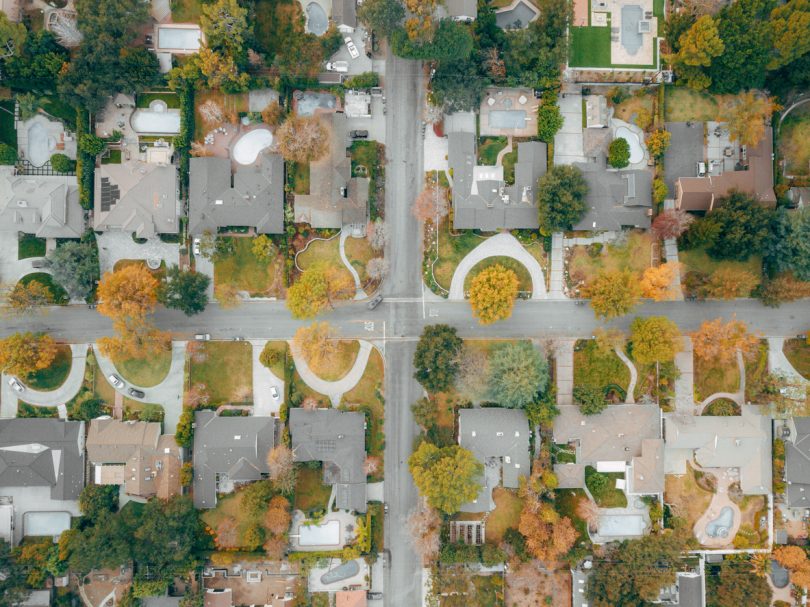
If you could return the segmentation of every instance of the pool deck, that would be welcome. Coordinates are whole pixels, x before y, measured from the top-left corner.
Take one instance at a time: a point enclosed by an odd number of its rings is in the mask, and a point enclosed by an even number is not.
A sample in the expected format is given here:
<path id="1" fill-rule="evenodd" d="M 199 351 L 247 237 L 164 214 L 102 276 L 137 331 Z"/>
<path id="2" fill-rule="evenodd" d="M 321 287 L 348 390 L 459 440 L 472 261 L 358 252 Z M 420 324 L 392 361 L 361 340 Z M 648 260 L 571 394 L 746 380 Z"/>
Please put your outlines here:
<path id="1" fill-rule="evenodd" d="M 480 136 L 489 136 L 535 137 L 537 133 L 537 110 L 540 104 L 530 89 L 516 88 L 490 88 L 485 91 L 480 108 Z M 499 128 L 490 126 L 490 111 L 509 111 L 521 110 L 526 112 L 526 121 L 523 129 L 507 128 Z M 495 100 L 490 106 L 488 100 Z M 520 103 L 521 97 L 524 99 L 524 103 Z"/>
<path id="2" fill-rule="evenodd" d="M 717 480 L 717 488 L 708 508 L 698 520 L 693 528 L 695 536 L 703 547 L 718 549 L 733 546 L 733 540 L 740 528 L 742 516 L 739 507 L 730 498 L 728 494 L 729 486 L 739 480 L 735 469 L 703 469 L 703 471 L 713 474 Z M 710 537 L 706 531 L 707 525 L 719 516 L 724 507 L 730 507 L 733 512 L 733 522 L 726 537 Z"/>
<path id="3" fill-rule="evenodd" d="M 654 58 L 654 46 L 658 29 L 658 20 L 654 15 L 650 20 L 650 32 L 641 34 L 641 47 L 631 55 L 622 43 L 622 8 L 626 6 L 639 6 L 643 14 L 653 12 L 653 0 L 608 0 L 608 10 L 611 14 L 610 27 L 613 35 L 611 39 L 611 64 L 616 65 L 630 65 L 647 66 L 653 64 Z"/>

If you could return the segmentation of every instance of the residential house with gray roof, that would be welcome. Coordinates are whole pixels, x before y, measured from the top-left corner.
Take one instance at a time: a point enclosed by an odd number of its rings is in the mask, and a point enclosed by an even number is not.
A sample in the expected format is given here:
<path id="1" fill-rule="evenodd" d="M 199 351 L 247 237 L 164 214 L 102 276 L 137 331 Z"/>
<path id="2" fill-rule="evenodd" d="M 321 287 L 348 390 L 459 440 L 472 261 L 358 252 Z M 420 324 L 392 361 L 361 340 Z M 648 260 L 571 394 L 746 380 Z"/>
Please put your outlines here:
<path id="1" fill-rule="evenodd" d="M 789 508 L 810 508 L 810 417 L 794 417 L 787 421 L 786 425 L 790 432 L 789 436 L 783 437 L 785 444 L 785 458 L 786 500 Z"/>
<path id="2" fill-rule="evenodd" d="M 194 504 L 196 508 L 205 509 L 216 507 L 218 493 L 230 493 L 238 486 L 266 478 L 268 474 L 267 455 L 275 446 L 276 417 L 239 417 L 219 416 L 212 410 L 195 411 L 195 425 L 193 455 L 194 469 Z"/>
<path id="3" fill-rule="evenodd" d="M 116 164 L 101 164 L 95 171 L 94 219 L 94 231 L 118 230 L 127 233 L 133 233 L 140 238 L 152 238 L 159 234 L 177 234 L 179 229 L 179 202 L 177 167 L 167 162 L 155 163 L 131 160 Z"/>
<path id="4" fill-rule="evenodd" d="M 530 429 L 526 415 L 522 410 L 495 408 L 474 408 L 459 410 L 459 433 L 458 440 L 461 447 L 469 450 L 484 467 L 484 471 L 480 489 L 477 498 L 461 507 L 462 512 L 489 512 L 495 507 L 492 497 L 492 490 L 501 483 L 504 487 L 518 489 L 520 476 L 530 476 L 531 461 L 529 446 Z"/>
<path id="5" fill-rule="evenodd" d="M 16 175 L 14 166 L 2 166 L 0 170 L 0 231 L 10 231 L 27 233 L 42 238 L 80 238 L 85 230 L 84 212 L 80 204 L 76 177 L 67 175 L 51 176 Z"/>
<path id="6" fill-rule="evenodd" d="M 593 158 L 591 162 L 573 164 L 581 170 L 588 187 L 586 198 L 586 213 L 580 221 L 572 227 L 576 230 L 608 230 L 617 231 L 627 228 L 639 228 L 646 229 L 650 227 L 652 215 L 652 172 L 645 170 L 616 170 L 608 168 L 604 154 Z"/>
<path id="7" fill-rule="evenodd" d="M 515 167 L 514 184 L 506 185 L 503 166 L 478 166 L 475 134 L 470 132 L 450 132 L 448 136 L 448 153 L 449 165 L 453 172 L 453 181 L 454 229 L 477 229 L 485 231 L 495 231 L 501 229 L 536 229 L 540 225 L 536 201 L 537 181 L 546 173 L 547 155 L 545 143 L 534 141 L 518 143 L 518 159 Z"/>
<path id="8" fill-rule="evenodd" d="M 365 225 L 368 219 L 368 208 L 370 180 L 365 177 L 353 177 L 350 157 L 347 151 L 348 137 L 348 124 L 346 115 L 342 112 L 318 114 L 318 119 L 324 121 L 330 129 L 330 152 L 323 158 L 310 164 L 310 187 L 309 194 L 296 194 L 294 204 L 296 222 L 308 223 L 314 228 L 333 228 L 338 229 L 350 225 Z"/>
<path id="9" fill-rule="evenodd" d="M 772 462 L 771 458 L 772 430 L 770 418 L 760 414 L 757 407 L 743 404 L 740 416 L 698 416 L 670 413 L 664 414 L 666 474 L 686 474 L 686 463 L 693 461 L 702 468 L 735 468 L 739 470 L 739 480 L 742 493 L 746 495 L 769 495 L 772 487 Z"/>
<path id="10" fill-rule="evenodd" d="M 249 166 L 237 165 L 233 171 L 230 159 L 211 157 L 194 157 L 190 161 L 189 212 L 189 233 L 195 235 L 209 232 L 216 234 L 219 228 L 234 226 L 254 228 L 258 234 L 278 234 L 284 231 L 284 162 L 279 154 L 260 154 L 256 162 Z"/>
<path id="11" fill-rule="evenodd" d="M 463 22 L 473 22 L 477 17 L 477 0 L 446 0 L 445 5 L 447 15 L 456 21 Z"/>
<path id="12" fill-rule="evenodd" d="M 332 0 L 332 19 L 341 32 L 349 33 L 357 27 L 357 15 L 356 17 L 357 4 L 357 0 Z"/>
<path id="13" fill-rule="evenodd" d="M 340 509 L 358 512 L 367 512 L 367 488 L 364 464 L 366 455 L 365 446 L 365 417 L 363 413 L 325 409 L 307 410 L 299 408 L 292 408 L 289 413 L 289 423 L 294 461 L 298 462 L 323 461 L 323 484 L 336 487 L 335 505 Z"/>

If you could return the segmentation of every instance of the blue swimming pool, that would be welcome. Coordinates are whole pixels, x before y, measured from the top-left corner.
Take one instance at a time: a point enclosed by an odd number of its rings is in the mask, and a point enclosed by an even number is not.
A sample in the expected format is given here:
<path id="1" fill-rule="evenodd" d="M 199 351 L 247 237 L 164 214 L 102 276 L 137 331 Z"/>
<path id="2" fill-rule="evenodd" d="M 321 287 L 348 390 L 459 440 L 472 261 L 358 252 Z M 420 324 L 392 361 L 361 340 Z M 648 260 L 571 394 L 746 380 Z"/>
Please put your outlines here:
<path id="1" fill-rule="evenodd" d="M 526 111 L 522 110 L 493 110 L 489 112 L 489 126 L 493 128 L 506 129 L 523 129 L 526 125 Z"/>
<path id="2" fill-rule="evenodd" d="M 720 512 L 719 516 L 708 523 L 706 527 L 706 532 L 708 536 L 715 538 L 724 538 L 728 537 L 729 531 L 733 524 L 734 513 L 730 506 L 725 506 Z"/>
<path id="3" fill-rule="evenodd" d="M 354 576 L 359 572 L 359 566 L 356 560 L 352 560 L 346 562 L 331 570 L 321 576 L 321 583 L 325 585 L 335 583 Z"/>
<path id="4" fill-rule="evenodd" d="M 306 22 L 306 30 L 310 33 L 320 36 L 324 34 L 328 27 L 328 21 L 326 13 L 322 7 L 316 2 L 310 2 L 305 9 L 307 17 Z"/>
<path id="5" fill-rule="evenodd" d="M 525 3 L 525 0 L 521 0 L 512 8 L 503 9 L 496 12 L 496 24 L 503 29 L 511 29 L 526 28 L 529 24 L 537 15 L 537 11 Z"/>
<path id="6" fill-rule="evenodd" d="M 621 10 L 621 44 L 630 55 L 635 55 L 642 46 L 642 35 L 639 30 L 639 25 L 643 16 L 643 11 L 641 7 L 637 5 L 624 5 Z"/>

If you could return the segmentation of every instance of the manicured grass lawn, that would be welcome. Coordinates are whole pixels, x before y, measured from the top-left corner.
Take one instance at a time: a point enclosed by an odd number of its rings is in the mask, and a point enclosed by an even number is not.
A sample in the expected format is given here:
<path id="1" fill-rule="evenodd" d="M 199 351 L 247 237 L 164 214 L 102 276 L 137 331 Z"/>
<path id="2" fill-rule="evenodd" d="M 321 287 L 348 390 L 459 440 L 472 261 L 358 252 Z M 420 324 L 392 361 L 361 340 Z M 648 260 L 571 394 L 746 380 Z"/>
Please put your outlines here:
<path id="1" fill-rule="evenodd" d="M 805 108 L 797 108 L 788 117 L 782 125 L 780 130 L 779 145 L 780 154 L 786 161 L 785 172 L 790 175 L 807 175 L 810 171 L 810 111 L 799 111 Z"/>
<path id="2" fill-rule="evenodd" d="M 439 258 L 433 267 L 435 279 L 439 285 L 449 290 L 453 274 L 463 257 L 486 240 L 472 231 L 463 231 L 457 236 L 451 234 L 449 230 L 450 226 L 449 219 L 445 219 L 440 223 L 439 234 Z"/>
<path id="3" fill-rule="evenodd" d="M 699 402 L 718 392 L 736 392 L 739 388 L 740 377 L 736 357 L 728 365 L 721 365 L 714 362 L 696 361 L 694 368 L 694 379 L 695 401 Z"/>
<path id="4" fill-rule="evenodd" d="M 709 94 L 695 91 L 684 86 L 670 86 L 666 86 L 665 113 L 666 121 L 673 122 L 700 121 L 717 120 L 719 108 L 718 98 Z"/>
<path id="5" fill-rule="evenodd" d="M 517 495 L 516 491 L 504 488 L 499 486 L 493 490 L 493 498 L 497 507 L 489 515 L 486 522 L 486 529 L 485 534 L 487 543 L 498 545 L 503 539 L 505 533 L 508 528 L 517 528 L 519 523 L 520 515 L 523 505 L 523 500 Z"/>
<path id="6" fill-rule="evenodd" d="M 341 340 L 338 344 L 338 348 L 336 353 L 328 358 L 323 364 L 316 367 L 310 365 L 312 370 L 323 379 L 329 381 L 335 381 L 345 376 L 352 367 L 356 359 L 360 345 L 358 340 Z"/>
<path id="7" fill-rule="evenodd" d="M 267 343 L 266 347 L 279 353 L 278 361 L 270 367 L 270 371 L 279 378 L 285 379 L 285 371 L 288 346 L 286 342 L 282 340 L 274 340 Z"/>
<path id="8" fill-rule="evenodd" d="M 810 347 L 806 340 L 798 339 L 789 339 L 784 342 L 783 352 L 797 372 L 806 378 L 810 380 Z"/>
<path id="9" fill-rule="evenodd" d="M 626 392 L 630 381 L 630 372 L 628 368 L 614 352 L 604 354 L 600 352 L 594 340 L 579 340 L 576 345 L 574 353 L 574 386 L 583 386 L 603 388 L 610 385 L 618 385 Z"/>
<path id="10" fill-rule="evenodd" d="M 481 165 L 495 166 L 498 153 L 507 146 L 507 137 L 487 137 L 479 138 L 478 155 L 478 160 Z"/>
<path id="11" fill-rule="evenodd" d="M 308 163 L 299 163 L 291 162 L 287 164 L 290 172 L 290 178 L 294 194 L 298 194 L 305 195 L 309 194 L 310 188 L 310 167 Z"/>
<path id="12" fill-rule="evenodd" d="M 46 391 L 54 390 L 61 386 L 68 377 L 72 364 L 72 356 L 70 346 L 61 343 L 58 347 L 57 356 L 49 367 L 31 374 L 25 378 L 24 383 L 29 387 L 35 390 Z"/>
<path id="13" fill-rule="evenodd" d="M 29 234 L 20 234 L 18 242 L 18 259 L 22 259 L 36 257 L 44 257 L 46 253 L 46 240 Z"/>
<path id="14" fill-rule="evenodd" d="M 19 282 L 24 285 L 26 285 L 31 282 L 38 282 L 49 289 L 54 299 L 54 303 L 58 305 L 63 305 L 69 303 L 69 296 L 63 287 L 54 281 L 51 275 L 44 272 L 36 272 L 26 275 L 21 278 Z"/>
<path id="15" fill-rule="evenodd" d="M 363 376 L 359 383 L 350 391 L 344 394 L 341 407 L 351 410 L 357 410 L 366 412 L 369 421 L 366 433 L 366 449 L 369 455 L 380 458 L 380 469 L 372 475 L 372 480 L 382 480 L 384 471 L 382 462 L 385 446 L 384 423 L 385 414 L 384 389 L 384 363 L 379 351 L 375 348 L 371 353 Z"/>
<path id="16" fill-rule="evenodd" d="M 282 272 L 283 261 L 277 256 L 275 260 L 269 261 L 257 258 L 252 251 L 253 238 L 226 237 L 233 241 L 235 249 L 234 254 L 214 263 L 214 285 L 233 284 L 238 290 L 249 292 L 252 297 L 268 297 L 281 295 L 283 287 Z"/>
<path id="17" fill-rule="evenodd" d="M 691 466 L 687 463 L 687 473 L 681 476 L 669 475 L 665 476 L 664 502 L 672 507 L 673 514 L 687 519 L 689 528 L 693 526 L 708 507 L 711 501 L 713 494 L 698 485 L 695 478 L 695 473 Z"/>
<path id="18" fill-rule="evenodd" d="M 14 110 L 15 104 L 14 100 L 4 100 L 0 102 L 0 142 L 10 146 L 16 150 L 17 148 L 17 141 L 16 130 L 14 124 Z"/>
<path id="19" fill-rule="evenodd" d="M 246 400 L 252 401 L 252 347 L 249 342 L 205 342 L 202 347 L 202 351 L 206 356 L 206 360 L 202 362 L 190 361 L 190 385 L 201 383 L 207 385 L 210 404 L 220 404 L 232 402 L 237 392 L 245 390 L 251 394 Z"/>
<path id="20" fill-rule="evenodd" d="M 518 159 L 517 149 L 517 145 L 513 144 L 514 150 L 504 155 L 501 162 L 504 170 L 504 182 L 509 185 L 514 185 L 515 177 L 515 165 Z"/>
<path id="21" fill-rule="evenodd" d="M 122 158 L 121 149 L 109 149 L 101 159 L 101 164 L 121 164 Z"/>
<path id="22" fill-rule="evenodd" d="M 650 234 L 633 230 L 629 235 L 626 243 L 619 245 L 605 245 L 598 257 L 592 257 L 585 246 L 577 246 L 573 248 L 573 252 L 568 262 L 568 270 L 573 281 L 583 280 L 586 285 L 592 281 L 603 270 L 630 270 L 639 274 L 651 265 L 651 252 L 653 240 Z"/>
<path id="23" fill-rule="evenodd" d="M 151 387 L 157 385 L 163 381 L 168 374 L 170 368 L 172 355 L 171 350 L 167 350 L 149 358 L 118 360 L 113 361 L 116 367 L 123 379 L 140 387 Z"/>
<path id="24" fill-rule="evenodd" d="M 198 23 L 201 13 L 201 4 L 200 0 L 172 0 L 172 21 L 175 23 L 184 23 L 182 22 Z"/>
<path id="25" fill-rule="evenodd" d="M 295 489 L 294 508 L 307 513 L 313 510 L 321 510 L 325 512 L 331 492 L 331 487 L 322 484 L 323 472 L 322 467 L 311 468 L 307 465 L 299 465 Z"/>
<path id="26" fill-rule="evenodd" d="M 623 507 L 627 507 L 627 500 L 625 495 L 621 490 L 616 488 L 616 480 L 625 478 L 623 473 L 601 473 L 591 466 L 586 466 L 585 473 L 586 485 L 595 499 L 597 505 L 604 508 Z M 602 488 L 595 487 L 595 480 L 601 476 L 607 479 L 606 486 Z"/>
<path id="27" fill-rule="evenodd" d="M 344 265 L 340 257 L 339 248 L 339 237 L 335 237 L 327 241 L 321 240 L 311 241 L 306 250 L 301 253 L 297 256 L 297 264 L 303 270 L 320 263 L 328 267 L 336 269 L 339 273 L 344 274 L 348 284 L 354 284 L 354 280 L 348 270 Z M 342 298 L 349 299 L 354 296 L 355 292 L 353 288 L 348 290 Z"/>
<path id="28" fill-rule="evenodd" d="M 638 96 L 633 95 L 620 104 L 614 106 L 614 116 L 626 122 L 630 122 L 636 124 L 635 120 L 631 120 L 632 117 L 637 116 L 642 109 L 648 111 L 652 120 L 653 104 L 653 98 L 649 95 Z"/>
<path id="29" fill-rule="evenodd" d="M 495 265 L 500 265 L 507 269 L 514 271 L 518 279 L 520 291 L 532 291 L 532 278 L 525 266 L 518 261 L 510 257 L 490 257 L 481 261 L 474 266 L 467 275 L 464 286 L 465 291 L 469 290 L 475 276 L 484 270 Z"/>
<path id="30" fill-rule="evenodd" d="M 352 170 L 352 174 L 356 176 L 361 176 L 362 169 L 358 172 L 357 168 L 360 166 L 365 167 L 366 171 L 365 176 L 371 178 L 375 177 L 379 168 L 380 156 L 380 149 L 378 143 L 374 141 L 354 141 L 351 145 L 349 149 L 351 157 Z"/>
<path id="31" fill-rule="evenodd" d="M 180 109 L 180 97 L 175 93 L 166 91 L 164 92 L 149 92 L 136 94 L 136 106 L 139 108 L 148 108 L 151 102 L 155 100 L 162 100 L 167 104 L 168 108 L 176 109 Z"/>
<path id="32" fill-rule="evenodd" d="M 758 277 L 761 275 L 761 257 L 757 255 L 752 256 L 745 262 L 726 260 L 716 260 L 710 257 L 703 247 L 679 251 L 679 260 L 681 264 L 681 279 L 684 283 L 689 272 L 697 272 L 708 275 L 722 268 L 737 271 L 747 271 Z"/>
<path id="33" fill-rule="evenodd" d="M 369 279 L 366 273 L 366 264 L 373 258 L 382 255 L 382 252 L 377 253 L 371 247 L 366 238 L 353 238 L 351 237 L 346 240 L 345 247 L 346 255 L 352 265 L 358 273 L 362 284 L 366 285 Z"/>
<path id="34" fill-rule="evenodd" d="M 610 27 L 570 27 L 571 47 L 569 65 L 573 67 L 611 67 L 611 60 Z"/>

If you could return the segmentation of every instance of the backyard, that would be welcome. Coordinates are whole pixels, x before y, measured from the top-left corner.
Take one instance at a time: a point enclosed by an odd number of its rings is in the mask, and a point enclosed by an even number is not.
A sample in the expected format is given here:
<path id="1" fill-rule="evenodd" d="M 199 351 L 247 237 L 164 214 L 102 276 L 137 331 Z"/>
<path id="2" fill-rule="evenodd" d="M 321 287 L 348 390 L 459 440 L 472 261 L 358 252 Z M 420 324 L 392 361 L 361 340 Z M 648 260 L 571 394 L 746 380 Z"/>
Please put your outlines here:
<path id="1" fill-rule="evenodd" d="M 805 176 L 810 174 L 810 105 L 805 104 L 792 111 L 781 125 L 779 135 L 779 154 L 785 161 L 785 174 L 790 175 L 796 175 Z"/>
<path id="2" fill-rule="evenodd" d="M 486 542 L 497 546 L 502 542 L 507 529 L 512 528 L 517 529 L 524 500 L 518 496 L 516 491 L 499 486 L 493 490 L 493 498 L 496 505 L 495 509 L 489 513 L 486 520 L 485 535 Z"/>
<path id="3" fill-rule="evenodd" d="M 569 571 L 549 571 L 533 562 L 510 566 L 506 574 L 505 604 L 511 607 L 535 607 L 541 605 L 552 607 L 571 607 L 571 575 Z"/>
<path id="4" fill-rule="evenodd" d="M 236 123 L 239 113 L 246 113 L 248 110 L 248 93 L 242 93 L 231 94 L 208 90 L 196 92 L 194 97 L 195 105 L 195 128 L 194 139 L 202 141 L 209 127 L 207 127 L 200 112 L 200 107 L 208 101 L 212 100 L 218 104 L 223 110 L 226 116 L 226 120 Z"/>
<path id="5" fill-rule="evenodd" d="M 605 352 L 600 351 L 595 340 L 580 340 L 575 344 L 574 353 L 574 386 L 605 388 L 619 386 L 621 395 L 625 395 L 630 381 L 630 371 L 624 363 L 613 351 Z"/>
<path id="6" fill-rule="evenodd" d="M 198 23 L 201 15 L 201 4 L 200 0 L 172 0 L 172 20 L 176 23 Z"/>
<path id="7" fill-rule="evenodd" d="M 207 388 L 210 404 L 215 405 L 233 402 L 243 403 L 252 401 L 252 345 L 248 342 L 203 342 L 199 348 L 199 352 L 190 357 L 189 381 L 191 385 L 204 384 Z"/>
<path id="8" fill-rule="evenodd" d="M 302 6 L 297 0 L 256 0 L 255 7 L 254 35 L 261 50 L 271 58 L 289 45 L 304 32 L 304 19 Z"/>
<path id="9" fill-rule="evenodd" d="M 18 259 L 22 259 L 36 257 L 44 257 L 46 252 L 46 240 L 35 236 L 31 234 L 20 233 L 18 243 Z"/>
<path id="10" fill-rule="evenodd" d="M 219 237 L 232 241 L 233 245 L 233 253 L 215 261 L 214 268 L 214 285 L 230 284 L 240 291 L 247 291 L 251 297 L 283 297 L 284 292 L 283 281 L 283 271 L 284 259 L 279 253 L 273 260 L 260 259 L 252 252 L 253 238 L 239 237 Z"/>
<path id="11" fill-rule="evenodd" d="M 654 105 L 654 97 L 646 93 L 645 89 L 641 89 L 642 94 L 634 94 L 629 97 L 617 105 L 612 104 L 609 98 L 609 104 L 614 106 L 614 117 L 629 123 L 635 124 L 645 130 L 650 124 L 639 124 L 638 116 L 646 112 L 651 121 L 652 120 Z"/>
<path id="12" fill-rule="evenodd" d="M 690 528 L 695 524 L 708 507 L 713 497 L 713 492 L 709 491 L 698 484 L 695 471 L 688 463 L 686 474 L 679 476 L 669 474 L 665 476 L 664 502 L 671 507 L 673 514 L 686 520 Z"/>
<path id="13" fill-rule="evenodd" d="M 502 136 L 500 137 L 487 136 L 479 138 L 478 153 L 478 161 L 481 165 L 492 166 L 496 166 L 497 157 L 501 150 L 507 146 L 507 138 Z"/>
<path id="14" fill-rule="evenodd" d="M 810 345 L 806 339 L 793 338 L 789 339 L 784 342 L 783 351 L 788 360 L 794 368 L 799 373 L 806 379 L 810 379 Z"/>
<path id="15" fill-rule="evenodd" d="M 737 361 L 735 356 L 732 361 L 726 364 L 721 364 L 714 360 L 709 361 L 703 360 L 694 365 L 694 382 L 695 402 L 701 402 L 713 394 L 720 392 L 735 392 L 739 389 L 740 377 Z"/>
<path id="16" fill-rule="evenodd" d="M 591 466 L 586 466 L 585 471 L 585 482 L 594 499 L 599 507 L 604 508 L 622 508 L 627 507 L 627 499 L 623 491 L 616 487 L 616 480 L 624 480 L 624 473 L 613 472 L 609 473 L 601 473 Z"/>
<path id="17" fill-rule="evenodd" d="M 294 508 L 302 511 L 308 514 L 317 510 L 325 512 L 331 493 L 331 487 L 322 484 L 323 472 L 321 465 L 316 466 L 312 463 L 298 465 L 295 489 Z"/>
<path id="18" fill-rule="evenodd" d="M 253 491 L 257 489 L 255 482 L 228 495 L 219 497 L 215 508 L 205 510 L 201 516 L 204 523 L 217 540 L 217 547 L 221 549 L 235 549 L 254 550 L 253 546 L 247 546 L 247 532 L 254 533 L 257 527 L 264 529 L 264 515 L 266 510 L 263 506 L 253 511 L 243 503 L 245 494 L 249 491 Z M 270 481 L 259 481 L 266 483 Z"/>
<path id="19" fill-rule="evenodd" d="M 180 98 L 176 93 L 168 91 L 154 91 L 141 93 L 136 95 L 136 107 L 141 108 L 149 108 L 151 101 L 160 100 L 165 102 L 168 108 L 176 109 L 180 109 Z"/>
<path id="20" fill-rule="evenodd" d="M 587 285 L 603 271 L 618 270 L 630 270 L 636 273 L 640 274 L 651 265 L 653 252 L 653 237 L 648 233 L 637 231 L 629 232 L 625 243 L 617 244 L 608 244 L 602 247 L 600 251 L 597 245 L 572 247 L 567 266 L 571 280 L 575 283 L 581 282 Z"/>
<path id="21" fill-rule="evenodd" d="M 384 386 L 384 365 L 382 357 L 378 350 L 374 348 L 371 353 L 364 373 L 359 383 L 350 391 L 344 394 L 341 405 L 342 409 L 361 411 L 366 412 L 368 423 L 366 433 L 366 451 L 370 456 L 379 458 L 378 469 L 370 475 L 374 481 L 383 479 L 383 460 L 385 445 L 384 423 L 385 415 Z"/>
<path id="22" fill-rule="evenodd" d="M 288 168 L 288 177 L 294 194 L 306 195 L 309 194 L 310 188 L 310 165 L 307 163 L 303 163 L 289 162 L 287 166 Z"/>
<path id="23" fill-rule="evenodd" d="M 570 67 L 583 67 L 604 68 L 611 67 L 611 32 L 609 27 L 587 27 L 570 27 L 571 45 L 569 63 Z"/>
<path id="24" fill-rule="evenodd" d="M 500 265 L 505 268 L 514 271 L 518 279 L 518 290 L 524 292 L 532 292 L 532 281 L 531 276 L 525 266 L 520 262 L 510 257 L 495 257 L 489 257 L 477 263 L 470 271 L 466 277 L 464 285 L 465 292 L 469 290 L 473 280 L 479 273 L 488 268 L 496 265 Z"/>
<path id="25" fill-rule="evenodd" d="M 168 374 L 170 368 L 172 356 L 171 348 L 154 354 L 148 358 L 134 358 L 118 360 L 114 360 L 115 366 L 123 379 L 137 386 L 146 388 L 155 386 L 162 382 Z"/>
<path id="26" fill-rule="evenodd" d="M 49 367 L 30 374 L 24 379 L 24 383 L 31 389 L 42 391 L 49 391 L 54 390 L 63 384 L 69 375 L 72 364 L 72 356 L 70 346 L 66 344 L 59 344 L 56 357 Z"/>
<path id="27" fill-rule="evenodd" d="M 692 121 L 701 122 L 717 120 L 719 111 L 718 97 L 705 93 L 695 91 L 684 86 L 667 86 L 665 90 L 665 118 L 667 122 L 681 122 Z"/>
<path id="28" fill-rule="evenodd" d="M 0 101 L 0 143 L 8 145 L 17 150 L 17 138 L 14 120 L 14 115 L 15 101 L 11 99 Z"/>

